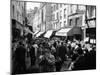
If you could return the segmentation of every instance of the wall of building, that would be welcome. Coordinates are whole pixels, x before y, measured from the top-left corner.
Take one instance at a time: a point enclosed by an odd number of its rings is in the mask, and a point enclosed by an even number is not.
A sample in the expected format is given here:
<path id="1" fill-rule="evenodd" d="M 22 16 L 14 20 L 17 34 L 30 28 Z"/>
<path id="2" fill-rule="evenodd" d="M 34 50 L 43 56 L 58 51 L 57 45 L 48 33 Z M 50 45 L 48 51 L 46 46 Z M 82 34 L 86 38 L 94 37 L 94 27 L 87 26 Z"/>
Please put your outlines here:
<path id="1" fill-rule="evenodd" d="M 15 28 L 19 29 L 20 30 L 20 34 L 22 37 L 23 33 L 23 29 L 24 30 L 23 26 L 25 25 L 25 17 L 26 13 L 25 6 L 26 8 L 26 3 L 21 1 L 17 1 L 13 0 L 15 1 L 12 0 L 11 3 L 11 22 L 12 20 L 16 22 L 14 24 L 12 21 L 12 27 L 15 26 Z"/>
<path id="2" fill-rule="evenodd" d="M 34 14 L 34 10 L 29 10 L 31 11 L 28 11 L 27 15 L 28 25 L 33 26 L 33 20 Z"/>
<path id="3" fill-rule="evenodd" d="M 87 19 L 93 19 L 89 21 L 88 22 L 89 27 L 96 27 L 96 20 L 94 20 L 96 17 L 96 6 L 87 6 Z"/>
<path id="4" fill-rule="evenodd" d="M 70 5 L 64 4 L 52 4 L 52 22 L 53 26 L 52 24 L 53 29 L 57 30 L 58 29 L 62 28 L 67 27 L 68 23 L 68 17 L 69 11 L 68 13 L 69 8 L 67 7 Z"/>
<path id="5" fill-rule="evenodd" d="M 41 31 L 46 31 L 51 29 L 51 4 L 49 3 L 41 3 L 40 5 L 40 10 L 39 8 L 40 12 L 41 19 L 40 17 L 41 20 L 39 21 L 41 21 L 40 28 Z"/>
<path id="6" fill-rule="evenodd" d="M 40 17 L 39 19 L 40 13 L 38 7 L 37 10 L 33 11 L 36 13 L 34 13 L 33 22 L 33 31 L 36 32 L 34 31 L 39 31 L 39 26 L 40 22 L 39 24 L 40 20 Z"/>
<path id="7" fill-rule="evenodd" d="M 22 24 L 23 24 L 23 23 L 25 16 L 25 2 L 17 1 L 11 1 L 11 18 L 16 20 Z"/>
<path id="8" fill-rule="evenodd" d="M 70 5 L 69 8 L 69 12 L 70 12 L 68 16 L 68 25 L 72 27 L 74 26 L 78 26 L 81 27 L 85 26 L 85 18 L 86 10 L 86 6 L 84 5 Z"/>

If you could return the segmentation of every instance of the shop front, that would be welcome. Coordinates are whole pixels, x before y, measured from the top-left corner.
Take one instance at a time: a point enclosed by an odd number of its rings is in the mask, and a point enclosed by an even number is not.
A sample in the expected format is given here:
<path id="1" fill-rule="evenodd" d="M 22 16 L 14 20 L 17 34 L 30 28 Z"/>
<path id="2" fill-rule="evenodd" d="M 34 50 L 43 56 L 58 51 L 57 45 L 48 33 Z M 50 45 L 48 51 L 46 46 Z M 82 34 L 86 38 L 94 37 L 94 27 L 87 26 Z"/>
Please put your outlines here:
<path id="1" fill-rule="evenodd" d="M 96 43 L 96 18 L 95 17 L 93 18 L 87 19 L 87 23 L 86 32 L 86 37 L 90 38 L 89 39 L 89 41 L 87 42 L 92 43 Z"/>
<path id="2" fill-rule="evenodd" d="M 96 27 L 92 28 L 86 28 L 86 37 L 89 37 L 89 42 L 92 43 L 96 43 Z"/>
<path id="3" fill-rule="evenodd" d="M 17 39 L 21 39 L 22 35 L 23 37 L 23 32 L 24 28 L 23 30 L 23 25 L 14 19 L 12 19 L 12 27 L 11 25 L 12 31 L 12 38 L 13 40 Z"/>
<path id="4" fill-rule="evenodd" d="M 68 33 L 68 39 L 73 40 L 74 39 L 78 40 L 82 40 L 82 36 L 83 32 L 81 28 L 82 27 L 78 27 L 74 26 Z"/>
<path id="5" fill-rule="evenodd" d="M 62 28 L 64 29 L 60 29 L 60 30 L 56 32 L 55 36 L 56 36 L 63 40 L 66 38 L 67 38 L 68 34 L 67 33 L 72 29 L 70 28 Z"/>

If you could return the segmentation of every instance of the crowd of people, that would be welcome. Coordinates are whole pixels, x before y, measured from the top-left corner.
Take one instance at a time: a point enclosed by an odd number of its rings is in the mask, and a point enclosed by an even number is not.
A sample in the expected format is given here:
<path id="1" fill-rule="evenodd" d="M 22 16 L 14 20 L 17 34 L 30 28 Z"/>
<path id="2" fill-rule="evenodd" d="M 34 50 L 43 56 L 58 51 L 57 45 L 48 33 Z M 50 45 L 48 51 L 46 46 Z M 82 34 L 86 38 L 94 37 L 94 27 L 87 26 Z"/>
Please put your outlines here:
<path id="1" fill-rule="evenodd" d="M 94 44 L 92 44 L 85 42 L 77 40 L 68 40 L 66 39 L 64 40 L 52 38 L 46 39 L 48 38 L 33 38 L 29 39 L 27 38 L 23 38 L 25 39 L 15 40 L 12 44 L 12 73 L 27 73 L 29 71 L 30 67 L 34 66 L 33 67 L 32 72 L 36 73 L 49 72 L 58 72 L 62 71 L 63 65 L 65 65 L 67 64 L 66 70 L 68 71 L 73 70 L 82 70 L 95 69 L 96 67 L 96 45 Z M 27 58 L 30 58 L 30 62 L 29 63 L 31 64 L 29 64 L 26 62 Z M 67 63 L 68 62 L 70 63 Z"/>

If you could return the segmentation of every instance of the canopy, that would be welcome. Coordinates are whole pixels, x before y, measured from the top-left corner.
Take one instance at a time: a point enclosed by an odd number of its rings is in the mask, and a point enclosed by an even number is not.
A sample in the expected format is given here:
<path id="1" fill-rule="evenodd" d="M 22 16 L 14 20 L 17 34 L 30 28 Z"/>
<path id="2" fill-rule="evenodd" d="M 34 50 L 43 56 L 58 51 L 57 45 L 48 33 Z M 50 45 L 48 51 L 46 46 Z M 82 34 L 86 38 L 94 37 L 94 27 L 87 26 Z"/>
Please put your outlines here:
<path id="1" fill-rule="evenodd" d="M 81 27 L 73 27 L 73 34 L 82 34 L 82 30 Z"/>
<path id="2" fill-rule="evenodd" d="M 81 27 L 74 27 L 68 32 L 68 36 L 71 36 L 75 34 L 82 34 L 82 30 Z"/>
<path id="3" fill-rule="evenodd" d="M 36 37 L 38 37 L 45 32 L 40 32 L 36 34 Z"/>
<path id="4" fill-rule="evenodd" d="M 33 34 L 35 35 L 40 31 L 37 31 Z"/>
<path id="5" fill-rule="evenodd" d="M 70 28 L 64 28 L 66 29 L 62 29 L 55 33 L 57 34 L 54 35 L 59 36 L 67 36 L 67 33 L 72 29 Z"/>
<path id="6" fill-rule="evenodd" d="M 49 38 L 50 38 L 51 34 L 52 36 L 53 30 L 49 30 L 45 33 L 44 37 Z"/>
<path id="7" fill-rule="evenodd" d="M 25 27 L 25 30 L 27 33 L 31 33 L 33 36 L 33 33 L 30 29 L 26 28 Z"/>

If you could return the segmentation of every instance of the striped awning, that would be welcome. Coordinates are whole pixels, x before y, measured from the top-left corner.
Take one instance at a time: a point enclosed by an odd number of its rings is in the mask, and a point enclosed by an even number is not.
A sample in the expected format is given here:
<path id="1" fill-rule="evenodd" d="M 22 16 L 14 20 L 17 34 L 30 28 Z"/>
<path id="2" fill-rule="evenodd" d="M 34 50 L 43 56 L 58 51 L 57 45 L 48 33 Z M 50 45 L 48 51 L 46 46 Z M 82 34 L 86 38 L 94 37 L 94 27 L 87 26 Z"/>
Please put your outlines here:
<path id="1" fill-rule="evenodd" d="M 51 34 L 52 36 L 53 30 L 49 30 L 45 33 L 44 37 L 49 38 L 50 38 Z"/>
<path id="2" fill-rule="evenodd" d="M 57 34 L 54 35 L 59 36 L 67 36 L 67 33 L 72 29 L 70 28 L 64 28 L 66 29 L 62 29 L 55 33 Z"/>

